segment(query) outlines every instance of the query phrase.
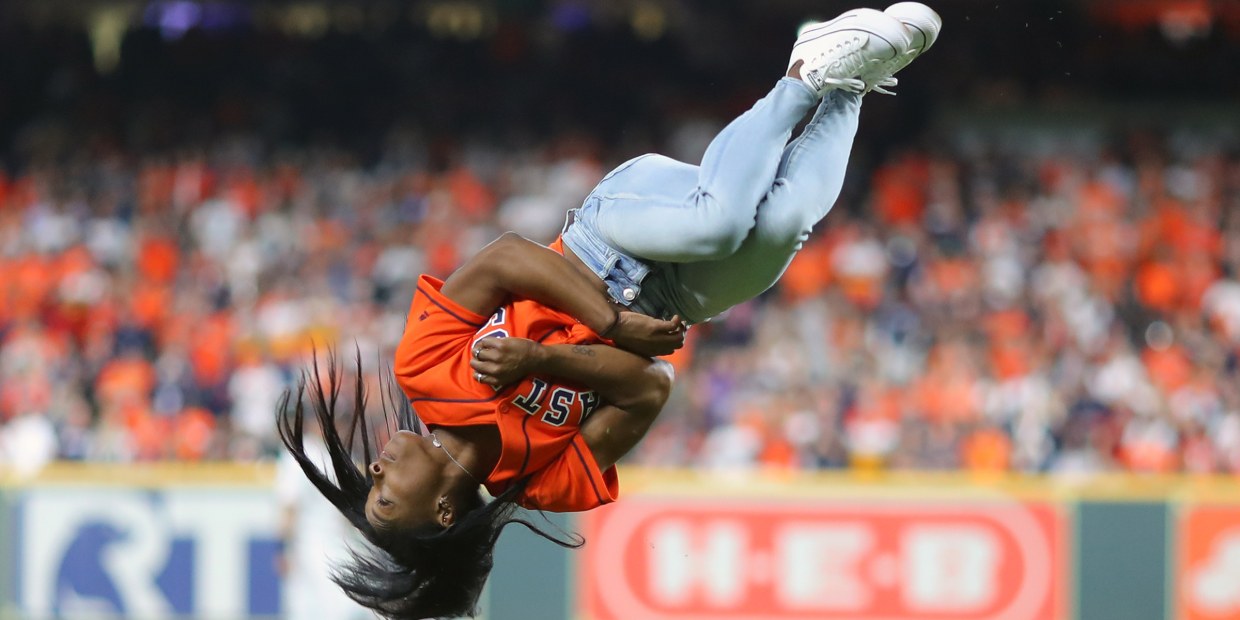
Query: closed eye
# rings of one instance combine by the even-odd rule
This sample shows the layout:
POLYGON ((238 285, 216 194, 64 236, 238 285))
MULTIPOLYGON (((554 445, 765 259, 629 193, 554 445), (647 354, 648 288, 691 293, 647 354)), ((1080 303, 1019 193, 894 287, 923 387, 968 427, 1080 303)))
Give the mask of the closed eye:
POLYGON ((390 527, 390 521, 379 514, 381 510, 386 511, 393 503, 381 497, 377 497, 374 503, 373 507, 367 507, 366 514, 367 521, 373 526, 375 530, 380 532, 387 531, 390 527))

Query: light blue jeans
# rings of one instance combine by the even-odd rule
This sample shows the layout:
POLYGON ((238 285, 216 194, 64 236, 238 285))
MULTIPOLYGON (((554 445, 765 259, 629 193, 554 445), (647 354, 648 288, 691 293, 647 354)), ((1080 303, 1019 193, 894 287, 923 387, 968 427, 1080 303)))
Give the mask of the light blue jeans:
POLYGON ((831 90, 822 100, 800 80, 783 77, 765 97, 721 131, 710 144, 699 167, 654 154, 642 155, 614 169, 595 187, 581 208, 571 211, 563 235, 564 243, 606 282, 612 299, 636 311, 665 318, 677 315, 692 323, 702 322, 767 290, 779 279, 816 224, 829 212, 840 192, 859 117, 860 95, 831 90), (788 144, 793 129, 817 103, 817 111, 800 136, 788 144))

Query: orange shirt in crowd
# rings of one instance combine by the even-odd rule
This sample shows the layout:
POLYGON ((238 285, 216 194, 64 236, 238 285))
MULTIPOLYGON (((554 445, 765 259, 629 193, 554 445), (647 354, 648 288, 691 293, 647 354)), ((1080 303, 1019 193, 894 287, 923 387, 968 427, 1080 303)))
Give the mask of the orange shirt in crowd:
POLYGON ((190 355, 195 375, 200 384, 209 385, 217 385, 227 380, 231 367, 231 348, 220 343, 233 343, 235 332, 231 315, 225 312, 218 312, 210 316, 196 321, 190 334, 190 355))
POLYGON ((145 237, 140 241, 137 256, 135 262, 138 272, 145 281, 164 284, 172 282, 176 277, 181 265, 179 250, 174 239, 164 236, 152 236, 145 237))
POLYGON ((156 331, 162 326, 173 305, 173 293, 170 287, 149 282, 140 282, 133 285, 132 292, 129 301, 129 314, 139 326, 156 331))
POLYGON ((156 382, 156 372, 150 362, 140 356, 133 355, 126 357, 114 358, 105 364, 96 378, 96 393, 101 400, 119 402, 132 399, 145 403, 152 392, 156 382))
POLYGON ((492 216, 496 201, 489 187, 484 183, 468 168, 460 167, 446 175, 446 183, 454 202, 457 206, 460 213, 475 221, 484 221, 492 216))
POLYGON ((424 424, 431 426, 497 425, 502 441, 501 457, 484 482, 490 494, 498 496, 522 478, 531 477, 528 485, 515 501, 528 508, 559 512, 584 511, 615 500, 618 493, 618 479, 614 466, 602 472, 580 433, 580 425, 601 403, 596 391, 549 377, 532 376, 498 391, 474 380, 470 362, 474 342, 487 337, 522 337, 548 344, 601 342, 596 334, 567 315, 527 300, 511 300, 488 319, 462 307, 441 293, 442 281, 423 274, 419 280, 401 342, 397 349, 394 369, 397 380, 424 424))
POLYGON ((961 462, 968 470, 976 472, 988 472, 1003 471, 1009 468, 1012 449, 1011 441, 1006 432, 997 428, 983 428, 974 432, 965 438, 961 447, 961 462))
POLYGON ((187 407, 176 418, 173 425, 173 450, 178 460, 200 460, 206 456, 215 427, 215 419, 208 410, 198 407, 187 407))
POLYGON ((51 260, 33 254, 29 254, 10 261, 3 267, 7 274, 9 310, 13 319, 28 319, 37 316, 39 308, 53 290, 57 282, 54 266, 51 260))
POLYGON ((928 420, 935 422, 951 421, 968 422, 975 420, 980 413, 976 396, 977 376, 968 366, 967 355, 958 345, 937 345, 931 352, 926 371, 914 384, 912 393, 914 408, 928 420))
POLYGON ((1125 442, 1120 452, 1121 460, 1130 471, 1157 473, 1166 473, 1175 471, 1179 465, 1179 456, 1176 445, 1168 445, 1156 440, 1139 437, 1125 442))
POLYGON ((1146 307, 1165 313, 1171 312, 1179 302, 1181 297, 1179 273, 1173 264, 1167 261, 1153 261, 1143 265, 1136 273, 1136 291, 1139 301, 1146 307))
POLYGON ((1174 345, 1161 350, 1150 348, 1145 349, 1142 354, 1142 360, 1152 381, 1159 389, 1168 394, 1188 383, 1191 378, 1193 370, 1193 365, 1186 352, 1179 345, 1174 345))
POLYGON ((824 236, 816 236, 805 242, 801 250, 794 257, 779 281, 779 290, 788 302, 793 303, 821 296, 832 279, 830 256, 831 248, 824 236))
POLYGON ((881 222, 886 225, 906 225, 915 226, 920 223, 926 202, 926 190, 930 177, 930 164, 923 157, 906 156, 897 160, 887 163, 876 171, 872 179, 874 210, 881 222))

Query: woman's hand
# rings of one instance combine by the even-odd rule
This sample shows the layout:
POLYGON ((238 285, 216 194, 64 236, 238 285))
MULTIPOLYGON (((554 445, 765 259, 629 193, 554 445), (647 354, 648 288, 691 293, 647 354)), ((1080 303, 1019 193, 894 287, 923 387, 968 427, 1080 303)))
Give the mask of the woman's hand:
POLYGON ((542 352, 542 345, 532 340, 510 337, 503 338, 489 337, 475 343, 472 353, 471 366, 475 372, 475 379, 482 383, 497 389, 518 381, 531 374, 542 352))
POLYGON ((683 346, 686 332, 686 327, 683 321, 677 316, 669 320, 663 320, 628 311, 621 311, 618 315, 614 326, 602 336, 613 341, 617 347, 647 357, 656 357, 669 355, 683 346))

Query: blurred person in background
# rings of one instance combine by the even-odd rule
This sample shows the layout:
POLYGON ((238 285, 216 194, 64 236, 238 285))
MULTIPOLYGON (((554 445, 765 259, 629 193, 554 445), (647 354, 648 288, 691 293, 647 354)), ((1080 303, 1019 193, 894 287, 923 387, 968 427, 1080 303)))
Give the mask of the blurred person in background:
MULTIPOLYGON (((354 530, 335 508, 304 476, 292 455, 285 453, 277 461, 275 487, 280 509, 280 529, 283 551, 277 567, 283 578, 282 605, 285 620, 363 620, 371 614, 347 596, 331 581, 331 564, 347 555, 350 543, 359 542, 354 530)), ((331 480, 330 457, 317 423, 312 420, 306 427, 302 443, 307 456, 331 480)))
POLYGON ((0 463, 5 471, 10 472, 21 478, 32 477, 53 461, 57 454, 57 438, 55 430, 48 418, 40 412, 31 411, 9 418, 0 429, 0 463))

